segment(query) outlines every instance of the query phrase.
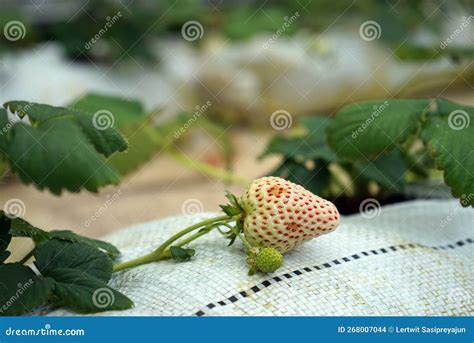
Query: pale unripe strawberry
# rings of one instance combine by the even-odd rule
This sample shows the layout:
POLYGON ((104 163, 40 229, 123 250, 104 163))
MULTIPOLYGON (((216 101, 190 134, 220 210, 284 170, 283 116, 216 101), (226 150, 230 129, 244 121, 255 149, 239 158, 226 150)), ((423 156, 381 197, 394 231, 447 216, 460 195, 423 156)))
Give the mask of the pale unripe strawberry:
POLYGON ((241 222, 246 239, 250 245, 258 247, 270 247, 284 253, 292 250, 306 241, 335 230, 339 223, 340 216, 334 204, 320 197, 313 194, 301 186, 277 177, 264 177, 253 181, 238 202, 243 211, 241 222))

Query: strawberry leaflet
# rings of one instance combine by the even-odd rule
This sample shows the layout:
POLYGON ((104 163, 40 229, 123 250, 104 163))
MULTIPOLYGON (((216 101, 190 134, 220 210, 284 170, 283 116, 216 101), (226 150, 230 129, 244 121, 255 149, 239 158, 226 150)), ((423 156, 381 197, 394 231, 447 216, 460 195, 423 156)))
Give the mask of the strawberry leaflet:
POLYGON ((101 130, 96 129, 93 124, 92 114, 62 107, 56 107, 21 101, 7 102, 4 107, 15 113, 21 118, 27 117, 30 122, 18 121, 9 121, 6 110, 0 110, 0 123, 5 125, 5 133, 0 136, 0 153, 9 163, 13 171, 17 173, 25 183, 32 183, 40 189, 46 188, 58 195, 64 190, 78 192, 84 188, 95 193, 102 186, 118 183, 120 179, 117 173, 105 164, 105 158, 116 152, 125 151, 127 144, 119 133, 112 128, 108 128, 101 130))

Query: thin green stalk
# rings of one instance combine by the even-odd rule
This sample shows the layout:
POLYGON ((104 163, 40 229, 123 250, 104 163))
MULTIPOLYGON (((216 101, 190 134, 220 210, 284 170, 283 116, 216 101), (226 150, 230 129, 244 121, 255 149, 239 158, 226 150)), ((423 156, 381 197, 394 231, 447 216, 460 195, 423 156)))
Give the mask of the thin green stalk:
POLYGON ((208 233, 213 229, 217 227, 217 225, 207 230, 199 231, 195 233, 187 238, 175 245, 178 247, 182 247, 188 244, 198 238, 208 233))
POLYGON ((153 253, 153 252, 148 254, 132 260, 117 264, 113 266, 113 272, 115 272, 119 271, 138 266, 139 265, 146 264, 155 261, 159 261, 159 260, 153 253))
MULTIPOLYGON (((234 219, 226 215, 224 215, 217 217, 208 219, 192 225, 186 228, 172 236, 156 249, 150 253, 132 260, 117 264, 113 268, 113 272, 119 271, 140 265, 144 264, 169 258, 171 257, 169 250, 169 246, 178 239, 195 230, 213 224, 217 224, 224 221, 227 222, 234 219)), ((206 230, 199 235, 195 234, 186 239, 181 242, 179 246, 182 246, 199 237, 209 232, 206 230), (193 240, 191 238, 194 236, 193 240)))
POLYGON ((157 146, 162 147, 163 151, 165 152, 176 161, 182 165, 188 168, 196 171, 201 174, 208 175, 212 177, 217 178, 225 182, 233 183, 241 185, 246 188, 251 182, 251 181, 236 174, 228 170, 220 168, 215 167, 207 163, 189 159, 186 155, 179 152, 174 148, 172 147, 172 143, 163 138, 161 135, 154 135, 153 138, 154 141, 157 146))
POLYGON ((241 233, 239 233, 236 235, 240 238, 244 245, 247 250, 250 250, 252 247, 241 233))
POLYGON ((177 233, 164 242, 161 246, 156 249, 153 253, 157 255, 158 256, 170 245, 175 241, 178 239, 191 232, 202 227, 210 225, 217 222, 227 220, 231 220, 231 218, 227 215, 223 215, 221 216, 205 220, 190 226, 177 233))
POLYGON ((184 155, 170 149, 168 149, 167 153, 178 162, 183 165, 200 173, 214 177, 223 181, 238 184, 246 187, 250 184, 250 180, 248 180, 227 170, 215 167, 207 163, 204 163, 199 161, 191 160, 184 155))

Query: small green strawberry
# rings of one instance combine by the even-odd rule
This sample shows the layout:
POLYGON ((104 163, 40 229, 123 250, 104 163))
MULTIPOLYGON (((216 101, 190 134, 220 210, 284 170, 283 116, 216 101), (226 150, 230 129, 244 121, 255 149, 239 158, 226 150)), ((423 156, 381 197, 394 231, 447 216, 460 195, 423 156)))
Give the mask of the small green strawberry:
POLYGON ((258 248, 254 247, 248 250, 247 262, 250 267, 249 274, 251 275, 258 271, 265 273, 271 273, 275 271, 281 267, 283 263, 283 255, 277 250, 273 248, 258 248))

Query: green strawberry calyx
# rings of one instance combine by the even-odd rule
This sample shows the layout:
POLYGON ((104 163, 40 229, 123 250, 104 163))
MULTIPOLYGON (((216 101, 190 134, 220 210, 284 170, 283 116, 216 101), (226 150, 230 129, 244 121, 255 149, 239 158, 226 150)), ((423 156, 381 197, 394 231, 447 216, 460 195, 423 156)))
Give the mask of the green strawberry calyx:
POLYGON ((229 201, 229 203, 224 205, 220 205, 220 207, 223 211, 226 214, 230 217, 237 219, 244 213, 244 209, 242 207, 239 203, 238 199, 235 195, 228 191, 226 191, 225 195, 226 197, 229 201))

